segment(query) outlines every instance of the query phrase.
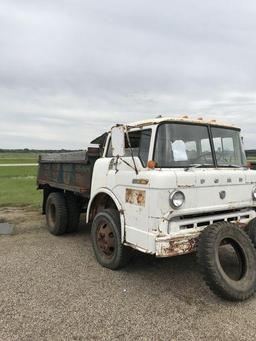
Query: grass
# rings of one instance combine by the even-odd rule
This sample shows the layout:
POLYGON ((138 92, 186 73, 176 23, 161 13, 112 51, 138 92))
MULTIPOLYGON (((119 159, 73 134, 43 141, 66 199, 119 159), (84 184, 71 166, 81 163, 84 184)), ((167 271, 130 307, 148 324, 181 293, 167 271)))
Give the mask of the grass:
POLYGON ((10 153, 12 152, 8 153, 1 153, 0 151, 0 158, 3 159, 8 158, 6 159, 11 158, 16 159, 27 158, 25 159, 37 158, 38 156, 38 154, 36 153, 30 152, 32 153, 10 153))
MULTIPOLYGON (((0 165, 0 206, 24 206, 28 205, 35 206, 40 206, 42 193, 36 189, 36 182, 37 166, 21 166, 1 167, 0 165)), ((7 163, 9 164, 14 163, 36 163, 37 159, 37 155, 33 154, 29 156, 26 152, 25 158, 23 153, 11 155, 11 154, 0 153, 0 164, 7 163)))
POLYGON ((37 158, 23 158, 19 159, 13 158, 5 158, 1 159, 0 157, 0 164, 24 164, 29 163, 29 164, 33 163, 37 163, 37 158))
POLYGON ((25 178, 32 177, 35 179, 36 179, 37 171, 37 166, 21 166, 23 167, 15 166, 12 166, 8 167, 0 167, 0 178, 2 179, 7 178, 11 179, 18 178, 25 178))
POLYGON ((38 159, 38 155, 35 153, 0 153, 0 164, 13 164, 31 163, 37 163, 38 159))

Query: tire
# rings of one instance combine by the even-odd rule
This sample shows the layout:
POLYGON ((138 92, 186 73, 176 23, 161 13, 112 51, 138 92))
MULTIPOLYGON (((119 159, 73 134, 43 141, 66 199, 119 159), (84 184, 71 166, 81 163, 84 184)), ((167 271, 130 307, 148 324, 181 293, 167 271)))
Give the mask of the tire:
POLYGON ((197 256, 200 269, 206 283, 215 294, 225 299, 232 301, 242 301, 247 299, 254 294, 256 285, 256 253, 251 241, 244 231, 243 231, 234 224, 227 222, 221 222, 209 226, 202 232, 199 241, 197 256), (238 265, 233 270, 231 267, 232 273, 229 274, 221 262, 220 251, 226 251, 224 260, 228 259, 230 255, 225 248, 227 248, 231 246, 235 252, 238 265))
POLYGON ((248 224, 246 228, 246 233, 247 231, 248 235, 250 238, 255 248, 256 248, 256 218, 255 218, 251 220, 248 224))
POLYGON ((104 267, 114 270, 124 267, 129 261, 131 257, 131 249, 123 245, 121 241, 121 228, 119 212, 114 209, 105 209, 105 210, 97 214, 93 221, 91 232, 91 238, 95 256, 99 264, 100 264, 104 267))
POLYGON ((68 213, 68 219, 67 223, 66 232, 70 233, 73 232, 77 231, 79 223, 80 215, 80 209, 78 201, 76 197, 76 196, 71 193, 66 193, 65 196, 66 200, 66 204, 68 213))
POLYGON ((46 215, 47 227, 50 233, 57 236, 57 235, 61 235, 65 233, 66 232, 67 222, 67 215, 68 217, 66 202, 65 198, 63 193, 59 192, 54 192, 56 193, 51 193, 48 197, 46 204, 46 215))

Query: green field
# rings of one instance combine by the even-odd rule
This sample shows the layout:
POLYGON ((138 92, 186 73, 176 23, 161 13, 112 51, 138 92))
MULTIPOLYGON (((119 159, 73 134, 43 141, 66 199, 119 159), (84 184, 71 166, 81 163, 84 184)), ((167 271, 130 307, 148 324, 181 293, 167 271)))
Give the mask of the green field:
POLYGON ((7 164, 26 163, 37 163, 38 157, 38 155, 34 153, 0 153, 0 164, 7 164))
POLYGON ((39 206, 41 201, 41 192, 36 190, 36 182, 37 166, 13 166, 5 167, 1 166, 3 164, 16 164, 37 163, 38 156, 32 152, 31 154, 25 153, 0 153, 0 201, 0 206, 27 206, 25 205, 39 206))
POLYGON ((0 159, 0 164, 8 164, 25 163, 37 163, 37 158, 19 158, 21 159, 13 158, 2 158, 4 159, 0 159))

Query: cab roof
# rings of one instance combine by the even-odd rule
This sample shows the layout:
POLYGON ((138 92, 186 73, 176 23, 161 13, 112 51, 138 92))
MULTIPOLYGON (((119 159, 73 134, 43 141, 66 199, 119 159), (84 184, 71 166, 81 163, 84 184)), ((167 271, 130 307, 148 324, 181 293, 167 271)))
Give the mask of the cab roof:
POLYGON ((203 125, 207 124, 208 125, 224 127, 228 128, 239 129, 239 128, 235 126, 228 123, 223 122, 212 119, 205 119, 202 117, 194 118, 187 116, 183 116, 179 117, 161 117, 153 119, 144 120, 138 121, 127 125, 130 127, 136 128, 137 127, 141 127, 158 124, 164 122, 179 122, 184 123, 199 124, 203 125))
MULTIPOLYGON (((127 124, 128 127, 133 128, 140 128, 153 125, 158 124, 165 122, 175 122, 186 123, 195 124, 208 125, 235 129, 240 131, 240 128, 230 124, 212 119, 204 119, 203 117, 193 118, 186 115, 179 117, 160 117, 152 119, 143 120, 127 124)), ((91 140, 91 144, 98 144, 103 145, 105 142, 108 134, 106 131, 105 133, 98 137, 92 141, 91 140)))

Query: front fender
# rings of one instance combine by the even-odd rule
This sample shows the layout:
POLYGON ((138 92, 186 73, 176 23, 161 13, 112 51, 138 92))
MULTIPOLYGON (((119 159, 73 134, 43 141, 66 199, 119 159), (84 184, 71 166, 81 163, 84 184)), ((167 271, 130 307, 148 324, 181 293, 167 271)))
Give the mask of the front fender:
POLYGON ((120 214, 121 230, 121 241, 124 242, 125 240, 125 217, 123 209, 121 204, 113 192, 106 188, 99 188, 94 194, 92 198, 91 196, 88 206, 86 216, 86 223, 89 223, 90 212, 94 201, 97 196, 98 195, 102 193, 107 194, 114 202, 120 214))

